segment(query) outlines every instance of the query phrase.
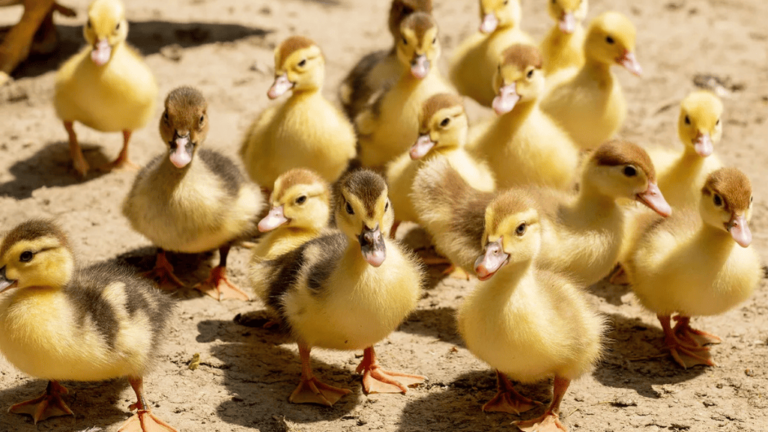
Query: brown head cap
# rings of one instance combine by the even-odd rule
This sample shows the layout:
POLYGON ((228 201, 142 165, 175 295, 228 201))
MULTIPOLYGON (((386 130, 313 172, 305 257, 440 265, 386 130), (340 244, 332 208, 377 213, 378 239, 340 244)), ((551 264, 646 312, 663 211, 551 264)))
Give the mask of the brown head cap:
POLYGON ((532 66, 538 69, 542 68, 542 58, 540 52, 535 46, 526 44, 515 44, 505 49, 502 53, 502 65, 515 65, 521 70, 525 70, 528 66, 532 66))
POLYGON ((457 106, 463 107, 463 100, 461 96, 455 94, 445 93, 441 93, 432 96, 423 103, 420 115, 420 125, 421 131, 425 131, 429 129, 431 119, 440 110, 457 106))
POLYGON ((743 172, 735 168, 722 168, 713 172, 709 175, 702 191, 705 196, 710 196, 712 192, 719 194, 724 199, 726 211, 743 211, 749 208, 752 198, 752 189, 750 180, 743 172))
POLYGON ((620 140, 614 140, 606 143, 597 148, 591 157, 597 165, 610 166, 626 165, 631 164, 636 166, 644 171, 649 181, 656 181, 654 166, 649 156, 645 150, 639 146, 628 141, 620 140))
POLYGON ((321 184, 327 186, 326 182, 317 174, 313 171, 303 168, 295 168, 286 172, 279 177, 275 189, 273 193, 276 194, 272 199, 274 201, 280 201, 287 190, 297 185, 302 185, 321 184))
POLYGON ((37 219, 33 219, 22 223, 7 233, 0 246, 0 257, 6 254, 13 245, 21 241, 30 241, 45 237, 56 237, 62 245, 66 247, 68 243, 66 235, 60 227, 50 220, 37 219))
POLYGON ((296 51, 316 45, 315 42, 308 38, 301 36, 292 36, 282 42, 279 47, 279 65, 276 65, 278 69, 282 68, 287 58, 296 51))
POLYGON ((398 35, 401 23, 408 16, 415 12, 422 12, 431 14, 433 6, 432 5, 432 0, 393 0, 390 11, 389 18, 389 28, 392 35, 398 35))
POLYGON ((425 33, 436 26, 436 22, 430 14, 420 12, 416 12, 406 17, 402 22, 400 26, 400 30, 407 28, 412 30, 419 41, 423 40, 425 33))

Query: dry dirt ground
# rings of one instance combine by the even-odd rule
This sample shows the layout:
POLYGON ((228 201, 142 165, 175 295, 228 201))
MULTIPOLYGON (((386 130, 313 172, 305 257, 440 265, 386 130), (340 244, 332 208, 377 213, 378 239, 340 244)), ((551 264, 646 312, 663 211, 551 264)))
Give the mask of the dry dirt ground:
MULTIPOLYGON (((454 325, 454 312, 473 284, 440 279, 437 267, 416 312, 377 348, 382 362, 388 368, 427 375, 428 382, 404 395, 363 395, 354 369, 360 353, 313 351, 315 372, 327 382, 354 390, 333 408, 289 404, 287 400, 301 372, 296 347, 280 333, 235 324, 234 315, 262 310, 261 303, 219 302, 183 291, 157 368, 146 378, 147 394, 157 415, 183 431, 480 431, 513 430, 514 415, 483 414, 479 407, 495 393, 494 374, 463 347, 454 325), (187 367, 195 352, 200 354, 200 367, 193 371, 187 367)), ((207 144, 234 157, 245 127, 268 103, 265 94, 271 80, 273 46, 291 34, 304 34, 316 40, 327 54, 327 95, 335 100, 338 83, 361 55, 391 44, 385 27, 388 0, 126 0, 131 26, 129 40, 144 53, 160 84, 161 96, 182 83, 199 87, 210 101, 211 134, 207 144)), ((563 403, 563 420, 572 430, 596 432, 621 431, 768 431, 768 290, 763 282, 751 300, 722 316, 695 320, 698 326, 724 337, 724 343, 713 349, 719 368, 682 370, 660 352, 661 331, 653 315, 642 310, 628 289, 602 283, 590 289, 590 299, 610 321, 605 358, 592 374, 573 384, 563 403)), ((638 57, 646 71, 641 80, 619 70, 631 111, 621 135, 645 145, 676 145, 677 102, 692 88, 694 75, 704 73, 730 79, 736 90, 725 101, 725 138, 717 150, 725 161, 742 169, 753 179, 756 201, 753 221, 754 245, 768 259, 768 163, 766 109, 768 102, 768 29, 768 2, 761 0, 592 0, 590 18, 610 8, 626 13, 638 27, 638 57)), ((65 131, 56 119, 51 104, 54 69, 82 44, 81 29, 88 0, 70 0, 68 4, 82 13, 75 19, 59 19, 62 38, 61 50, 52 58, 30 60, 17 71, 15 82, 0 91, 0 231, 31 217, 54 217, 68 230, 83 264, 118 259, 145 270, 152 265, 153 251, 146 240, 132 231, 118 210, 132 180, 132 173, 94 174, 82 182, 75 179, 68 156, 65 131)), ((126 418, 133 395, 124 380, 104 383, 66 383, 72 392, 67 401, 78 417, 53 419, 33 427, 30 418, 0 413, 0 431, 115 431, 126 418)), ((478 24, 476 0, 435 0, 445 58, 478 24)), ((0 358, 0 409, 40 394, 46 383, 25 377, 0 358)), ((116 156, 121 142, 120 134, 102 134, 79 127, 91 166, 116 156)), ((158 138, 156 122, 133 135, 132 155, 142 165, 165 148, 158 138)), ((524 28, 540 39, 552 23, 545 13, 545 0, 524 0, 524 28)), ((173 258, 190 283, 203 279, 215 256, 173 258)), ((240 248, 232 253, 229 266, 233 280, 243 286, 248 252, 240 248)), ((549 382, 522 389, 539 400, 549 400, 549 382)), ((14 23, 20 10, 0 9, 0 23, 14 23)), ((424 243, 424 233, 416 230, 407 234, 409 244, 424 243)), ((473 105, 470 116, 475 120, 492 114, 473 105)))

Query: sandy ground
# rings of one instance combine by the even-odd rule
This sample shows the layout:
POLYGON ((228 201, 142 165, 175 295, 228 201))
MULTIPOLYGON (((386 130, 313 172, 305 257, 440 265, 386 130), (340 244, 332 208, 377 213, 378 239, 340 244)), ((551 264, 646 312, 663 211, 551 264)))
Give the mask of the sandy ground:
MULTIPOLYGON (((233 316, 261 311, 261 303, 217 302, 183 291, 157 368, 146 378, 147 394, 157 415, 183 431, 463 431, 513 430, 514 415, 483 414, 479 407, 495 393, 494 374, 464 348, 454 326, 454 312, 473 284, 439 279, 440 269, 432 269, 433 278, 411 318, 376 348, 385 367, 427 375, 429 382, 405 395, 363 395, 354 369, 360 353, 313 351, 315 372, 325 381, 354 390, 332 409, 288 404, 287 397, 297 383, 300 367, 295 346, 282 334, 235 324, 233 316), (193 371, 187 367, 195 352, 201 355, 201 367, 193 371)), ((327 54, 327 95, 334 100, 339 81, 361 55, 390 44, 386 28, 387 0, 165 0, 131 0, 126 3, 131 25, 129 40, 144 53, 159 82, 162 97, 179 84, 195 85, 207 95, 212 129, 207 145, 234 156, 245 127, 268 103, 265 93, 272 79, 272 47, 290 34, 304 34, 316 40, 327 54)), ((763 283, 750 301, 723 316, 696 320, 696 325, 724 337, 724 343, 713 349, 719 368, 682 370, 666 357, 659 357, 662 332, 652 314, 642 310, 629 290, 601 283, 591 288, 590 300, 610 320, 606 357, 592 374, 575 383, 563 402, 563 418, 571 430, 596 432, 623 431, 764 431, 768 429, 768 291, 763 283)), ((766 109, 768 102, 767 3, 761 0, 592 0, 590 17, 612 8, 628 14, 638 27, 638 57, 647 72, 641 80, 619 70, 631 111, 621 135, 645 145, 676 145, 677 102, 693 87, 693 77, 701 72, 731 79, 738 89, 726 100, 725 136, 717 151, 726 162, 742 169, 752 178, 755 190, 754 243, 765 260, 768 249, 768 175, 763 169, 768 163, 766 109)), ((131 230, 118 209, 132 181, 132 173, 97 174, 77 182, 70 165, 63 127, 56 119, 51 104, 54 69, 82 44, 81 32, 87 0, 69 0, 82 14, 76 19, 61 19, 62 49, 52 58, 31 60, 16 72, 17 82, 0 90, 0 231, 31 217, 54 217, 68 230, 83 264, 116 259, 146 270, 153 263, 153 251, 146 240, 131 230)), ((0 413, 0 431, 115 431, 126 418, 133 394, 125 381, 102 383, 66 383, 72 392, 67 400, 78 417, 53 419, 33 427, 30 418, 0 413)), ((445 56, 477 26, 476 0, 435 0, 445 56)), ((0 408, 38 395, 46 383, 25 377, 0 358, 0 408)), ((77 128, 92 166, 116 156, 121 143, 120 134, 100 134, 82 127, 77 128)), ((164 149, 155 127, 160 111, 151 125, 133 135, 132 155, 142 165, 164 149)), ((539 39, 552 23, 545 13, 545 0, 524 0, 525 28, 539 39)), ((190 284, 203 279, 215 256, 173 258, 190 284)), ((243 286, 248 252, 239 248, 230 256, 231 279, 243 286)), ((522 389, 539 400, 549 400, 549 382, 522 389)), ((424 244, 424 233, 417 230, 405 234, 410 245, 424 244)), ((0 10, 0 23, 13 23, 20 10, 0 10)), ((492 114, 473 105, 470 116, 475 120, 492 114)))

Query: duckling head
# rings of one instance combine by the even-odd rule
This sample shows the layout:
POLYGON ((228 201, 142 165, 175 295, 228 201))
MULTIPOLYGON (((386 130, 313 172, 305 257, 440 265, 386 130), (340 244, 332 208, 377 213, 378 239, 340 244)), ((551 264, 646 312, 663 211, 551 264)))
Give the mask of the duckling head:
POLYGON ((499 116, 511 112, 518 103, 537 100, 543 91, 545 84, 542 68, 542 58, 537 48, 531 45, 516 44, 509 47, 502 52, 499 66, 494 76, 494 89, 497 94, 492 103, 494 110, 499 116))
POLYGON ((258 224, 259 231, 267 232, 282 226, 299 229, 322 229, 328 225, 330 214, 330 192, 327 183, 317 174, 309 169, 297 168, 288 171, 280 176, 276 181, 270 199, 271 208, 268 214, 258 224))
POLYGON ((466 141, 468 126, 468 122, 461 96, 447 93, 440 93, 432 96, 423 103, 419 118, 420 129, 418 138, 409 151, 410 158, 414 160, 419 159, 429 154, 432 150, 456 148, 463 146, 466 141))
POLYGON ((431 67, 437 60, 440 54, 440 45, 438 39, 438 27, 431 15, 421 12, 416 12, 405 18, 400 26, 400 36, 397 46, 397 54, 399 61, 410 67, 411 74, 418 79, 424 79, 428 74, 431 67))
POLYGON ((88 20, 84 29, 84 36, 89 45, 92 47, 91 56, 92 61, 98 66, 102 66, 109 62, 112 56, 113 49, 126 40, 128 32, 128 23, 125 17, 124 5, 118 0, 95 0, 90 6, 88 12, 88 20))
POLYGON ((515 27, 521 20, 522 14, 520 0, 480 0, 480 13, 481 23, 479 31, 486 34, 492 33, 500 28, 515 27))
POLYGON ((269 99, 276 99, 290 90, 295 92, 306 91, 314 91, 322 88, 325 75, 324 64, 324 58, 320 49, 312 40, 302 36, 292 36, 281 43, 275 50, 275 81, 267 92, 269 99))
POLYGON ((642 75, 642 68, 635 56, 636 32, 635 27, 627 17, 617 12, 605 12, 592 21, 589 28, 585 44, 585 53, 588 58, 601 63, 610 65, 616 63, 622 66, 632 73, 638 76, 642 75))
POLYGON ((478 277, 481 281, 489 279, 505 266, 529 263, 539 251, 541 244, 540 233, 541 227, 539 214, 530 198, 522 191, 513 189, 504 192, 494 199, 486 209, 483 242, 484 253, 475 261, 475 270, 478 277))
POLYGON ((722 229, 729 233, 738 244, 745 248, 751 244, 752 236, 748 223, 751 218, 752 204, 753 200, 751 182, 745 174, 736 168, 721 168, 709 175, 702 190, 702 198, 700 202, 700 211, 704 222, 718 229, 722 229))
POLYGON ((713 145, 719 142, 722 135, 721 117, 723 110, 723 104, 717 96, 707 91, 697 91, 688 95, 682 102, 678 125, 678 131, 680 139, 687 149, 691 149, 701 157, 708 157, 714 150, 713 145))
POLYGON ((14 288, 21 289, 32 287, 62 287, 68 283, 73 274, 75 266, 73 254, 69 248, 66 236, 60 228, 51 221, 41 220, 30 220, 19 225, 7 234, 0 245, 0 293, 14 288))
POLYGON ((386 249, 385 238, 388 237, 394 220, 394 212, 388 196, 388 190, 385 180, 373 171, 363 169, 349 173, 336 184, 335 197, 335 218, 338 228, 353 241, 359 241, 363 258, 372 266, 377 267, 383 263, 386 257, 386 249))
POLYGON ((551 17, 555 19, 558 23, 559 28, 563 33, 570 34, 576 30, 578 23, 582 22, 586 17, 588 9, 588 0, 550 0, 548 11, 551 17))
POLYGON ((176 168, 183 169, 191 163, 198 148, 204 141, 208 132, 207 103, 201 92, 192 87, 184 86, 171 91, 165 101, 165 109, 161 118, 159 128, 162 139, 169 147, 169 159, 176 168))
POLYGON ((665 218, 670 215, 672 210, 657 185, 655 169, 651 160, 646 151, 639 146, 627 141, 615 140, 602 145, 595 150, 587 164, 582 179, 583 186, 590 185, 596 188, 599 193, 614 198, 624 198, 636 200, 647 206, 665 218))
POLYGON ((388 23, 390 32, 396 41, 400 36, 400 26, 403 20, 408 16, 416 12, 420 12, 432 14, 433 4, 432 0, 393 0, 391 6, 388 23))

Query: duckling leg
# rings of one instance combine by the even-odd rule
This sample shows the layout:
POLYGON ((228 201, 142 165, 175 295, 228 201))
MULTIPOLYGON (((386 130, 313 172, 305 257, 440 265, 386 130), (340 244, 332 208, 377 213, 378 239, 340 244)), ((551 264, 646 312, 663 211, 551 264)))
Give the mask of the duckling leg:
POLYGON ((547 411, 541 417, 530 420, 515 422, 515 425, 521 430, 525 432, 567 432, 568 429, 560 422, 559 417, 560 404, 570 384, 570 380, 555 375, 553 394, 553 398, 547 411))
POLYGON ((144 274, 144 277, 153 280, 161 287, 169 284, 184 288, 185 284, 174 274, 174 268, 167 259, 164 249, 158 249, 155 267, 154 269, 144 274))
POLYGON ((670 323, 671 319, 670 315, 657 315, 665 334, 665 342, 667 349, 669 349, 675 361, 685 369, 698 365, 712 366, 716 366, 715 362, 711 360, 709 349, 705 347, 691 345, 679 339, 676 334, 670 323))
POLYGON ((700 330, 695 329, 690 326, 690 317, 679 315, 674 317, 676 324, 674 327, 675 334, 679 339, 691 342, 697 346, 704 346, 708 344, 719 344, 723 341, 720 337, 700 330))
POLYGON ((302 364, 302 372, 301 381, 297 388, 293 391, 289 398, 289 402, 298 404, 309 403, 331 406, 344 396, 352 392, 349 390, 335 387, 322 383, 313 375, 310 362, 311 362, 310 353, 311 347, 300 341, 298 344, 300 356, 302 364))
POLYGON ((212 269, 209 278, 205 281, 196 285, 194 288, 220 301, 229 298, 250 301, 249 295, 233 284, 229 282, 226 276, 226 262, 230 247, 228 244, 227 246, 220 248, 220 262, 218 266, 212 269))
POLYGON ((482 407, 483 412, 504 412, 514 414, 519 414, 527 411, 541 404, 540 402, 532 400, 524 396, 517 392, 505 374, 497 370, 497 380, 498 392, 493 398, 482 407))
POLYGON ((53 19, 54 7, 49 11, 37 31, 30 49, 30 53, 47 55, 52 53, 58 47, 58 34, 53 19))
POLYGON ((146 403, 143 394, 143 379, 140 377, 130 377, 129 381, 137 397, 137 402, 129 406, 130 411, 137 410, 137 413, 135 414, 122 425, 118 432, 178 432, 177 430, 152 414, 150 410, 146 407, 146 403))
POLYGON ((373 347, 369 347, 364 350, 364 355, 363 359, 356 369, 356 373, 363 373, 363 388, 366 394, 377 393, 399 393, 406 394, 408 386, 414 386, 423 382, 427 377, 387 371, 381 368, 376 359, 375 351, 373 347))
POLYGON ((46 391, 43 395, 34 399, 11 406, 9 412, 17 414, 26 414, 32 416, 35 424, 41 421, 52 417, 74 415, 74 414, 60 396, 68 394, 68 390, 56 381, 49 381, 46 391))
POLYGON ((130 130, 123 130, 124 143, 123 147, 117 158, 112 162, 98 168, 101 171, 110 171, 114 170, 123 171, 136 171, 139 167, 129 159, 128 150, 129 143, 132 133, 130 130))
POLYGON ((54 4, 54 0, 44 0, 32 1, 28 0, 24 2, 24 11, 22 16, 18 23, 12 27, 5 37, 0 45, 0 86, 11 80, 10 75, 17 66, 28 57, 33 41, 35 34, 54 4))
POLYGON ((69 138, 70 153, 72 158, 74 167, 80 176, 81 177, 85 177, 90 167, 84 157, 73 126, 74 123, 70 121, 64 121, 64 126, 68 134, 69 138))

